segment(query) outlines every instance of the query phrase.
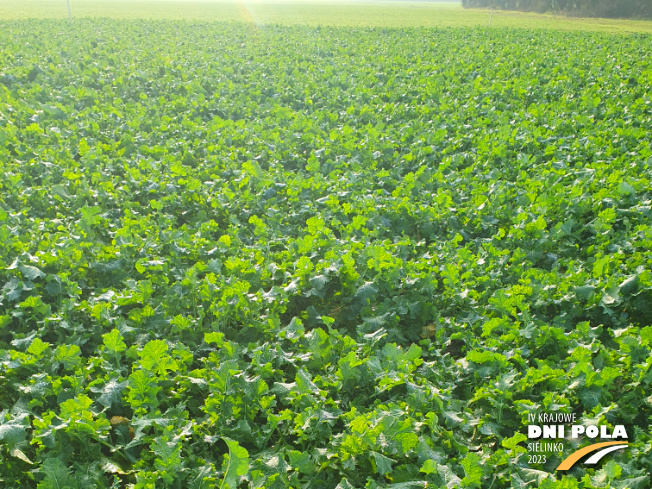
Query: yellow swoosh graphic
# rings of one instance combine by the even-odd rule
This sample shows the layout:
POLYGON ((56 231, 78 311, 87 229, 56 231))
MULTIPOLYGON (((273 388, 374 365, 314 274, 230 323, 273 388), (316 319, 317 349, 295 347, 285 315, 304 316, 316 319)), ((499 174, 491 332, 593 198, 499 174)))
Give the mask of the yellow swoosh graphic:
POLYGON ((556 470, 568 470, 580 459, 587 454, 597 450, 604 447, 615 445, 627 445, 627 442, 617 441, 612 442, 605 442, 593 444, 583 448, 573 453, 563 460, 556 470))

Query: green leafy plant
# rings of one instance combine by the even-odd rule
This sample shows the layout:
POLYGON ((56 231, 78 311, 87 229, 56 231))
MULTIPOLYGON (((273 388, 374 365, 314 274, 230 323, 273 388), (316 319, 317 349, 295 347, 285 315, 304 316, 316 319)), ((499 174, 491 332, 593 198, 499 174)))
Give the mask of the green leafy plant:
POLYGON ((366 488, 650 487, 652 360, 652 192, 651 37, 497 29, 374 29, 264 26, 77 18, 73 24, 42 20, 0 22, 0 486, 51 488, 366 488), (545 462, 529 461, 525 433, 529 413, 572 412, 581 420, 626 425, 631 446, 597 466, 579 465, 567 474, 554 472, 563 455, 552 451, 545 462))

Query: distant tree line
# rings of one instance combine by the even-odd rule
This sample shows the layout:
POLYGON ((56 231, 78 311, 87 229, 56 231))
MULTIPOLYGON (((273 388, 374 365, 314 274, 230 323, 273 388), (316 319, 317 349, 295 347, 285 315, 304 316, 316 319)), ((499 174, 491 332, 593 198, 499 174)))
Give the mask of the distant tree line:
POLYGON ((462 0, 462 6, 466 8, 481 8, 494 7, 499 9, 559 13, 571 15, 614 18, 613 17, 629 18, 633 17, 648 18, 652 17, 652 0, 646 0, 462 0))

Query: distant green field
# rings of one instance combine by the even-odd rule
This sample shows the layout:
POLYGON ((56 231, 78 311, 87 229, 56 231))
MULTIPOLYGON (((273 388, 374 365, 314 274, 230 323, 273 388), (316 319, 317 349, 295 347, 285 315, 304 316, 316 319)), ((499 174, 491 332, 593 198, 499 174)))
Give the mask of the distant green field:
MULTIPOLYGON (((426 27, 460 27, 488 25, 490 14, 489 10, 465 10, 456 2, 435 2, 365 1, 345 2, 340 0, 318 1, 275 0, 271 1, 258 0, 250 1, 170 0, 129 2, 125 1, 71 0, 72 17, 149 18, 247 22, 253 25, 272 24, 292 24, 349 26, 426 27)), ((609 32, 639 32, 652 33, 652 21, 571 18, 527 13, 494 11, 491 25, 495 27, 518 27, 530 29, 539 28, 609 32)), ((66 0, 28 0, 17 2, 13 0, 0 0, 0 19, 39 18, 64 18, 68 16, 66 0)))

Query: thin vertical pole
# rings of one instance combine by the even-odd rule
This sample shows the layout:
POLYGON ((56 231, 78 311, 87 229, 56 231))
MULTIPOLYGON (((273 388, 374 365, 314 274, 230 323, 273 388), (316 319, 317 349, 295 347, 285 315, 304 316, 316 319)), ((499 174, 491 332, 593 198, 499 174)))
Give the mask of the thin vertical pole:
POLYGON ((67 0, 67 4, 69 16, 69 19, 72 19, 70 4, 70 0, 67 0))
POLYGON ((491 25, 493 14, 494 8, 492 5, 491 9, 489 23, 489 27, 491 27, 491 25))

